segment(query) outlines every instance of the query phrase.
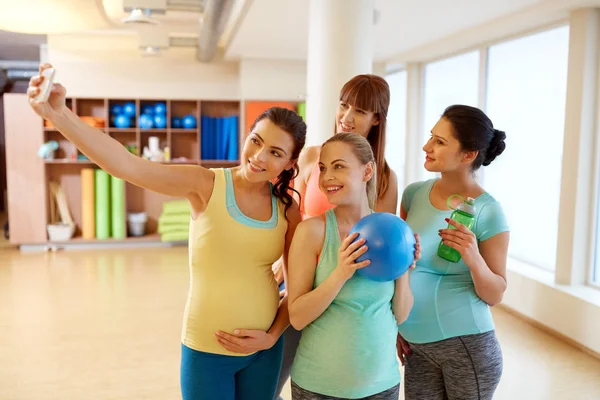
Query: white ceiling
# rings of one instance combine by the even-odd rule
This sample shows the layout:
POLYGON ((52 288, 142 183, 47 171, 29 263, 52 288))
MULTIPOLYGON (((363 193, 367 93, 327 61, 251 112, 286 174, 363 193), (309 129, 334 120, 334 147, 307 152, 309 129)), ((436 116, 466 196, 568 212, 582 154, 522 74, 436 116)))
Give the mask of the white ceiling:
MULTIPOLYGON (((374 0, 375 7, 380 13, 379 21, 375 28, 374 58, 378 61, 384 61, 395 55, 443 38, 449 35, 477 26, 537 4, 554 0, 374 0)), ((250 5, 225 53, 227 59, 257 58, 270 59, 306 59, 307 52, 308 10, 309 0, 248 0, 250 5)), ((80 30, 82 25, 111 35, 111 39, 125 28, 118 21, 123 15, 121 0, 29 0, 0 0, 0 9, 13 11, 0 16, 0 29, 12 30, 22 32, 43 30, 42 21, 51 29, 57 29, 62 33, 70 30, 68 18, 72 18, 73 29, 80 30), (30 11, 16 14, 16 8, 30 11), (38 23, 26 23, 25 17, 38 23)), ((18 48, 31 52, 31 40, 43 40, 43 36, 6 35, 0 32, 0 60, 19 55, 18 48)), ((172 33, 190 33, 196 30, 198 15, 193 13, 169 13, 161 19, 164 26, 172 33)), ((131 48, 132 54, 138 52, 138 48, 131 48)))
MULTIPOLYGON (((375 37, 374 56, 376 60, 383 61, 394 55, 420 46, 443 37, 490 21, 544 1, 542 0, 379 0, 374 0, 375 8, 380 11, 380 19, 375 28, 375 37)), ((308 22, 308 0, 254 0, 226 54, 230 58, 272 58, 305 59, 307 54, 308 22)))

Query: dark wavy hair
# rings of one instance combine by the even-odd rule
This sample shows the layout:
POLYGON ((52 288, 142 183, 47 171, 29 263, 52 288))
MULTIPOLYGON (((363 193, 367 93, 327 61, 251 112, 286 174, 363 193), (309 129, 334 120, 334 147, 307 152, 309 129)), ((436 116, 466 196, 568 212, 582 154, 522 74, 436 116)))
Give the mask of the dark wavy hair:
MULTIPOLYGON (((281 107, 271 107, 260 114, 256 119, 251 127, 250 132, 254 130, 257 123, 264 119, 268 119, 275 125, 289 134, 293 138, 294 144, 294 148, 291 155, 291 160, 297 160, 301 151, 305 144, 306 138, 307 127, 302 118, 295 111, 281 107)), ((300 199, 300 194, 290 186, 292 181, 298 175, 299 169, 296 162, 293 167, 282 171, 274 184, 273 194, 284 204, 285 215, 287 219, 287 212, 293 203, 292 191, 296 192, 300 199)))
POLYGON ((469 151, 477 151, 478 155, 473 162, 472 168, 473 172, 483 166, 487 166, 503 153, 506 146, 505 142, 506 136, 505 132, 494 128, 493 124, 489 117, 481 110, 475 107, 457 104, 447 107, 442 116, 450 122, 453 128, 453 134, 460 143, 462 150, 469 151))

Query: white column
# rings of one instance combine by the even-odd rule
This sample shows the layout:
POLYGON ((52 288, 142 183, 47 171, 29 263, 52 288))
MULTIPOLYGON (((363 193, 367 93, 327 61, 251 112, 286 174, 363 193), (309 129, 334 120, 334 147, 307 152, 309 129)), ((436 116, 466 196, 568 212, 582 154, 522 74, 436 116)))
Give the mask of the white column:
POLYGON ((556 266, 556 282, 560 284, 573 285, 584 284, 589 267, 593 262, 592 253, 587 249, 595 247, 592 241, 595 222, 598 180, 597 172, 597 164, 594 160, 595 145, 598 129, 599 69, 600 21, 600 10, 588 8, 572 11, 570 17, 570 34, 564 141, 559 218, 559 224, 556 266))
POLYGON ((307 145, 320 145, 334 133, 336 109, 340 90, 347 81, 357 74, 371 73, 373 62, 373 0, 309 0, 309 27, 307 69, 307 84, 306 115, 308 128, 307 145))
POLYGON ((423 125, 423 78, 422 74, 423 66, 419 63, 409 63, 406 65, 407 77, 407 99, 406 122, 406 152, 404 186, 423 179, 424 173, 424 169, 423 165, 425 156, 422 148, 424 144, 422 129, 423 125))

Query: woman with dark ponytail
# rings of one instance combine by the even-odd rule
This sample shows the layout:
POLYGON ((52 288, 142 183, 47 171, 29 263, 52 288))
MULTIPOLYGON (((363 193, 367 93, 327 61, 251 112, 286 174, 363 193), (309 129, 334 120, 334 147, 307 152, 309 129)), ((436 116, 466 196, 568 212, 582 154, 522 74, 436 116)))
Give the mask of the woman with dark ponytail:
MULTIPOLYGON (((400 215, 420 237, 421 255, 410 275, 410 284, 414 298, 414 305, 406 321, 400 324, 397 348, 401 360, 405 367, 405 400, 421 399, 492 399, 502 373, 502 352, 495 334, 490 307, 500 302, 506 289, 506 265, 509 240, 509 228, 501 205, 476 182, 474 171, 493 162, 505 149, 505 133, 494 128, 491 120, 479 109, 463 105, 454 105, 447 108, 432 130, 430 138, 423 148, 425 152, 425 167, 427 171, 440 173, 442 177, 409 185, 402 195, 400 215), (472 230, 457 222, 449 219, 452 211, 447 202, 451 195, 474 199, 475 223, 472 230), (461 257, 457 263, 448 261, 437 254, 440 241, 458 252, 461 257)), ((457 203, 449 203, 456 208, 457 203)))
MULTIPOLYGON (((207 168, 197 165, 167 165, 143 159, 132 154, 118 141, 85 123, 65 106, 66 89, 56 83, 47 101, 36 100, 43 78, 37 76, 31 79, 28 91, 30 105, 38 115, 49 121, 88 158, 111 175, 152 191, 189 200, 191 210, 189 237, 189 253, 190 287, 184 316, 181 343, 181 387, 183 399, 272 399, 275 394, 283 352, 283 332, 289 324, 287 297, 280 301, 278 286, 271 271, 272 264, 282 256, 285 272, 288 249, 296 227, 301 218, 299 208, 289 192, 290 182, 297 173, 297 160, 306 138, 306 125, 297 113, 283 108, 270 108, 258 117, 247 136, 240 157, 240 165, 233 168, 207 168)), ((46 64, 40 67, 40 73, 51 66, 46 64)))

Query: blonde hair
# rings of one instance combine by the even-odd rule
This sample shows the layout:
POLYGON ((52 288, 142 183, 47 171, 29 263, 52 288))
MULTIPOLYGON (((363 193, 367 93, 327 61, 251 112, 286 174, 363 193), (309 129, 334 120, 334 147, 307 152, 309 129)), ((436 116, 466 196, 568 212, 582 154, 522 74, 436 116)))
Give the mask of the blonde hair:
POLYGON ((362 164, 366 166, 369 162, 373 162, 373 173, 371 178, 366 185, 366 190, 369 207, 374 210, 377 197, 377 169, 374 154, 371 146, 367 139, 356 133, 348 133, 344 132, 331 136, 322 146, 323 149, 327 144, 337 142, 345 143, 351 146, 353 153, 362 164))

